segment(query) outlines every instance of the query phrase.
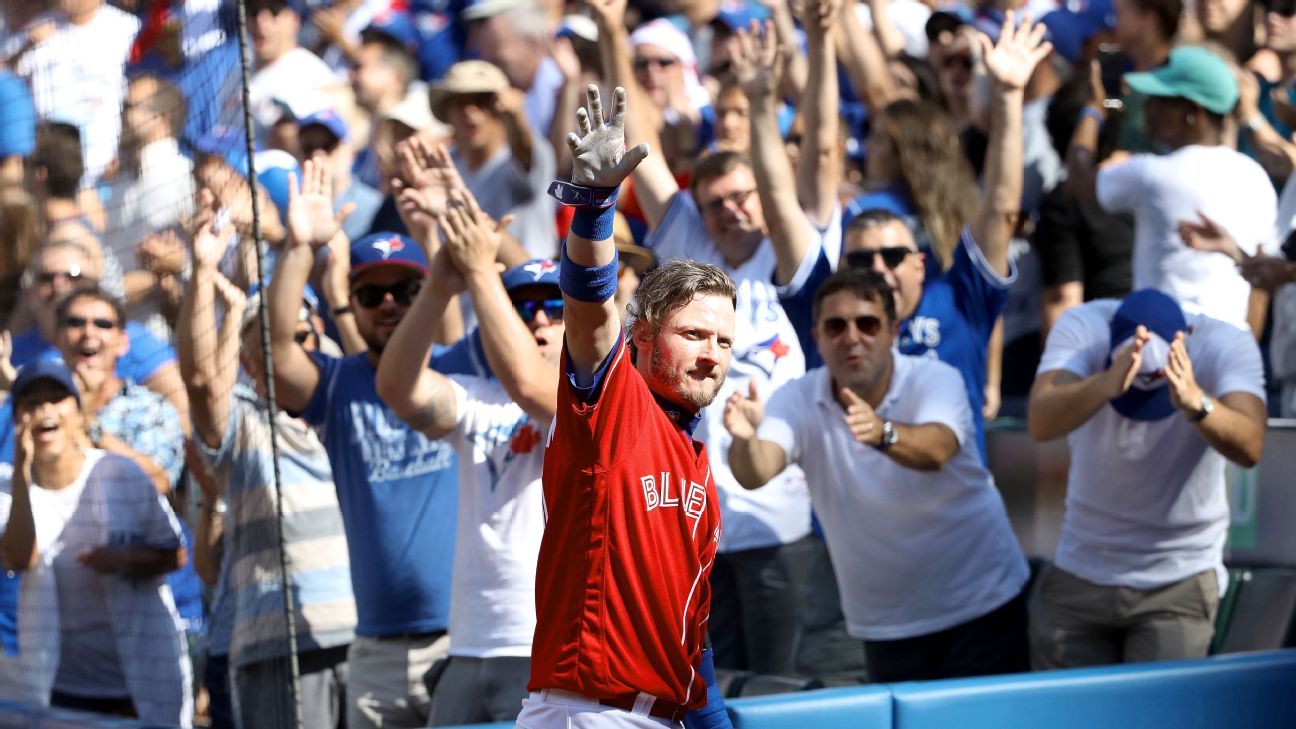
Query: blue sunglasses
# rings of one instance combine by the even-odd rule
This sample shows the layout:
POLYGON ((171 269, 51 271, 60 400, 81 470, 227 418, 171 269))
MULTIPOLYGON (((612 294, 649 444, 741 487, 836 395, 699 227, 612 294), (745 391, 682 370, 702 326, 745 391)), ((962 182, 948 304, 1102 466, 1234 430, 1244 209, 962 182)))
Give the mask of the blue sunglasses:
POLYGON ((524 323, 530 324, 539 312, 543 311, 549 320, 556 321, 563 319, 564 309, 564 302, 562 298, 552 299, 515 301, 513 306, 524 323))

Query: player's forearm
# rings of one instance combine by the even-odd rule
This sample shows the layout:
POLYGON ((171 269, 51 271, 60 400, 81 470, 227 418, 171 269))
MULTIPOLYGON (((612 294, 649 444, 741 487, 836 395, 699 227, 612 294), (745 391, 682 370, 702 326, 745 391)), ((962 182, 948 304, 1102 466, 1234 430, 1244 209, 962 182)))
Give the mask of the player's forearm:
MULTIPOLYGON (((595 241, 573 233, 569 233, 566 241, 561 286, 565 304, 565 339, 567 346, 569 364, 580 379, 592 378, 593 373, 612 351, 621 333, 621 323, 614 300, 617 253, 611 237, 595 241), (601 272, 612 272, 613 278, 610 287, 601 272)), ((578 209, 575 215, 592 214, 583 209, 578 209)))
POLYGON ((541 422, 551 420, 556 410, 559 373, 543 357, 533 335, 517 315, 499 276, 492 269, 468 273, 468 287, 473 299, 484 350, 492 371, 513 400, 531 417, 541 422))
POLYGON ((786 468, 786 456, 782 448, 774 443, 753 438, 742 439, 734 438, 729 447, 728 456, 730 469, 740 485, 749 490, 760 488, 786 468))

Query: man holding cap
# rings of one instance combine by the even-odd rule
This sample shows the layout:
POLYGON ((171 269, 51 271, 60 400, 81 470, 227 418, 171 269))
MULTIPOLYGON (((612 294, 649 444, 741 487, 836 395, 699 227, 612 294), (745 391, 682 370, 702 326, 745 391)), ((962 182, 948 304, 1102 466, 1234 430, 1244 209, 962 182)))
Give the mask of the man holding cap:
POLYGON ((368 350, 341 359, 309 351, 296 341, 302 297, 317 251, 339 234, 338 216, 333 213, 328 171, 308 159, 301 192, 294 191, 289 213, 290 235, 269 290, 272 349, 278 403, 292 414, 298 414, 319 431, 330 461, 348 543, 358 623, 348 656, 347 727, 423 727, 428 718, 429 698, 422 676, 446 653, 457 492, 456 463, 451 446, 410 429, 379 398, 374 380, 385 346, 425 282, 428 271, 426 252, 413 239, 391 233, 378 233, 353 241, 349 251, 350 303, 332 310, 332 318, 353 317, 368 350))
POLYGON ((61 360, 43 360, 22 367, 12 389, 17 436, 13 466, 0 469, 0 556, 6 569, 23 573, 18 601, 18 653, 0 656, 0 684, 5 695, 36 704, 139 717, 144 723, 190 727, 193 710, 189 656, 165 574, 185 564, 186 556, 178 520, 149 478, 131 459, 87 446, 80 394, 70 370, 61 360))
POLYGON ((1256 162, 1225 144, 1224 122, 1240 98, 1236 78, 1226 62, 1203 47, 1181 46, 1171 51, 1168 62, 1150 71, 1126 74, 1125 81, 1132 90, 1147 97, 1144 117, 1146 136, 1163 154, 1137 154, 1121 162, 1095 167, 1098 128, 1106 113, 1101 83, 1094 84, 1094 96, 1082 114, 1069 146, 1069 183, 1081 196, 1090 196, 1108 213, 1134 213, 1135 221, 1133 289, 1156 288, 1179 302, 1188 313, 1201 313, 1246 329, 1250 288, 1228 258, 1185 247, 1178 230, 1180 223, 1216 222, 1248 255, 1270 241, 1276 216, 1276 195, 1268 176, 1256 162))
POLYGON ((515 217, 508 230, 533 258, 554 258, 557 252, 557 241, 554 228, 555 208, 546 192, 555 172, 554 152, 546 140, 532 135, 525 111, 522 93, 511 87, 503 71, 486 61, 470 60, 453 65, 441 81, 430 88, 429 97, 433 115, 451 125, 453 141, 452 158, 467 188, 492 218, 499 220, 510 213, 515 217))
POLYGON ((1029 428, 1037 442, 1066 436, 1071 455, 1065 520, 1054 563, 1038 578, 1031 604, 1032 663, 1036 669, 1204 657, 1210 644, 1220 597, 1226 586, 1222 557, 1229 520, 1224 473, 1226 459, 1249 469, 1260 460, 1266 424, 1265 390, 1260 350, 1247 332, 1203 315, 1186 315, 1166 293, 1144 288, 1122 300, 1097 300, 1066 311, 1049 334, 1029 403, 1029 428))

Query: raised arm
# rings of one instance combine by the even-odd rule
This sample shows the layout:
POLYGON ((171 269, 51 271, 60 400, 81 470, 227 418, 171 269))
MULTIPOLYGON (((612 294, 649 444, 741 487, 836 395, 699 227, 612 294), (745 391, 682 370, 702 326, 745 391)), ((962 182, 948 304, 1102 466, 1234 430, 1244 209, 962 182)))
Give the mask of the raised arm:
MULTIPOLYGON (((657 129, 657 116, 634 76, 631 63, 633 55, 624 23, 627 0, 590 0, 588 6, 598 26, 599 34, 599 47, 604 84, 622 88, 627 95, 629 112, 625 119, 625 139, 647 148, 662 149, 657 129)), ((633 175, 635 195, 650 229, 657 229, 679 187, 663 156, 659 154, 650 156, 635 168, 633 175)))
MULTIPOLYGON (((804 21, 809 51, 809 67, 805 109, 806 144, 799 158, 796 173, 797 196, 801 208, 819 226, 827 225, 837 205, 837 190, 842 170, 842 162, 838 154, 839 98, 836 49, 833 28, 843 11, 840 0, 816 0, 807 3, 804 21)), ((783 52, 796 52, 785 47, 783 52)))
POLYGON ((799 50, 799 38, 791 5, 787 0, 759 0, 769 11, 778 45, 783 49, 780 89, 781 94, 795 106, 800 107, 807 88, 809 70, 806 58, 799 50))
POLYGON ((314 262, 316 249, 324 246, 337 234, 346 210, 333 213, 330 175, 324 167, 308 160, 304 162, 300 190, 295 179, 290 179, 289 234, 275 273, 268 290, 271 350, 275 373, 276 397, 280 405, 290 412, 301 412, 308 406, 320 381, 319 368, 303 347, 294 340, 303 294, 314 262))
POLYGON ((650 153, 645 143, 626 149, 624 129, 627 112, 626 90, 620 87, 615 89, 613 113, 610 122, 605 122, 598 88, 592 85, 587 88, 587 106, 577 111, 579 135, 572 133, 565 138, 574 158, 571 185, 556 181, 550 190, 562 203, 576 207, 569 235, 562 249, 561 284, 565 305, 565 339, 569 367, 581 386, 592 386, 594 374, 615 347, 622 331, 620 314, 614 302, 618 269, 617 251, 612 238, 616 193, 621 184, 650 153))
POLYGON ((545 360, 531 333, 516 312, 496 268, 500 236, 495 222, 482 212, 471 195, 465 195, 465 205, 449 209, 443 224, 446 231, 445 247, 456 267, 462 274, 472 297, 484 350, 492 371, 512 399, 533 419, 543 423, 553 419, 557 405, 557 390, 560 380, 558 370, 545 360))
POLYGON ((376 375, 376 386, 379 397, 407 425, 432 439, 442 438, 452 432, 458 421, 457 404, 453 388, 448 378, 427 366, 435 338, 435 331, 426 324, 441 317, 450 301, 456 299, 462 288, 462 278, 451 262, 447 251, 442 247, 431 261, 431 280, 437 283, 423 286, 385 347, 376 375))
POLYGON ((781 285, 790 282, 805 256, 812 239, 813 231, 798 202, 793 172, 777 123, 778 49, 771 24, 767 22, 762 32, 754 34, 738 30, 739 48, 733 59, 733 70, 750 101, 751 153, 754 174, 771 241, 776 254, 775 281, 781 285))
POLYGON ((1090 100, 1081 113, 1068 144, 1066 157, 1067 177, 1064 183, 1072 196, 1084 202, 1095 202, 1097 198, 1096 185, 1098 166, 1097 151, 1101 127, 1106 115, 1105 103, 1106 95, 1102 82, 1101 69, 1098 60, 1092 60, 1088 69, 1089 77, 1090 100))
POLYGON ((1004 277, 1010 273, 1009 244, 1016 230, 1021 208, 1021 198, 1024 175, 1022 121, 1023 90, 1035 67, 1051 50, 1051 44, 1042 41, 1047 28, 1042 24, 1032 24, 1028 16, 1021 26, 1015 26, 1014 12, 1008 11, 1005 16, 998 43, 992 46, 985 34, 977 35, 983 50, 984 64, 994 84, 991 105, 991 126, 985 164, 984 189, 969 225, 974 239, 994 271, 1004 277))
POLYGON ((240 328, 247 297, 230 285, 223 296, 226 300, 226 315, 218 336, 216 318, 217 281, 224 279, 217 268, 234 232, 227 229, 221 236, 212 232, 212 218, 208 217, 194 234, 192 245, 193 271, 183 298, 177 323, 176 344, 181 377, 188 392, 193 426, 197 437, 210 448, 219 448, 226 432, 231 411, 232 391, 237 380, 240 328))
POLYGON ((887 60, 875 37, 863 27, 854 11, 854 2, 844 2, 841 7, 840 21, 835 29, 837 43, 841 50, 842 62, 857 93, 863 98, 869 110, 875 113, 881 110, 895 98, 895 83, 887 64, 887 60))

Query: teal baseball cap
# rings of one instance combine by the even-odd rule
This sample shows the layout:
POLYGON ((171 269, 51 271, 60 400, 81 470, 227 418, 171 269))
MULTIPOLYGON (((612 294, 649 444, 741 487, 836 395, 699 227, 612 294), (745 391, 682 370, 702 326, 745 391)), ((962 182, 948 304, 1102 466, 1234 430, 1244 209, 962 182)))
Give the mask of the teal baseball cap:
POLYGON ((1167 63, 1150 71, 1128 73, 1124 77, 1130 88, 1147 96, 1184 98, 1216 114, 1226 115, 1232 112, 1239 98, 1239 90, 1237 80, 1228 64, 1217 55, 1204 48, 1192 46, 1180 46, 1171 51, 1167 63))

